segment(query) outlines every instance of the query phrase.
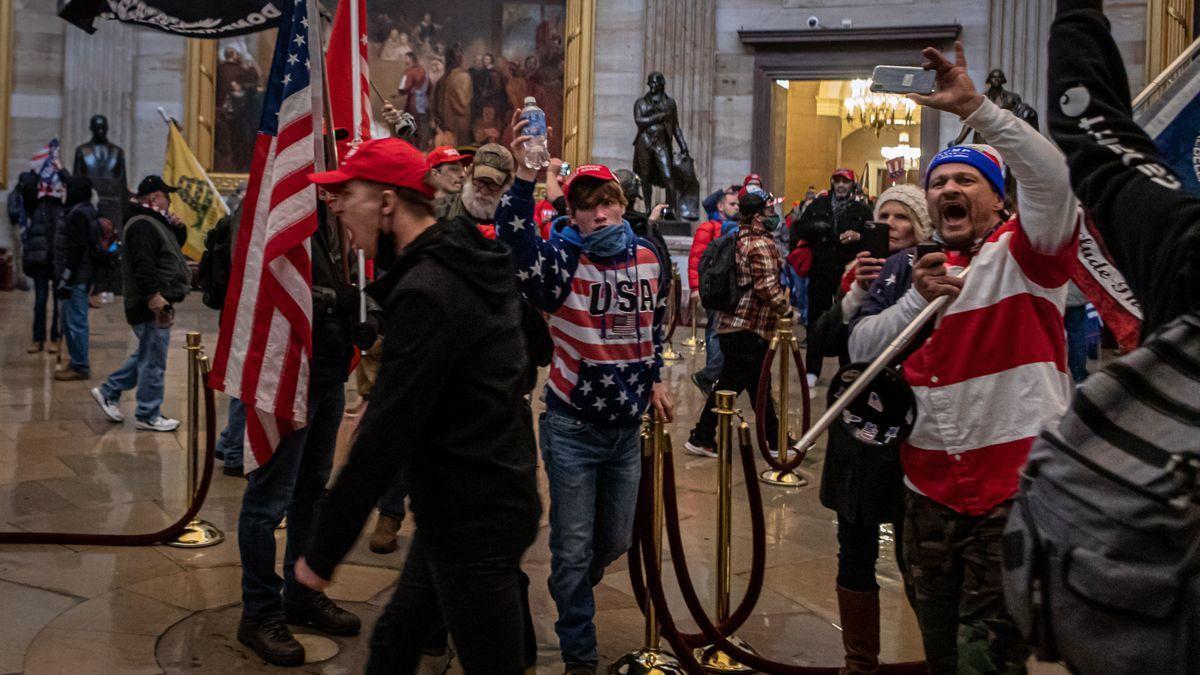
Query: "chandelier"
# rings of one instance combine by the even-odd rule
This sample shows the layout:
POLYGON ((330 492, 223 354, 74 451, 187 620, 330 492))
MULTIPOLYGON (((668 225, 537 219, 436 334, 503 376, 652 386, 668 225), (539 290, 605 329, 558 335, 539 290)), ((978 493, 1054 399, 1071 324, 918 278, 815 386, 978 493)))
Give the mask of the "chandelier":
POLYGON ((864 127, 872 129, 878 137, 883 130, 912 124, 916 103, 906 97, 888 93, 878 93, 870 91, 871 80, 856 79, 850 82, 852 95, 844 100, 846 111, 846 121, 850 123, 858 122, 864 127))
POLYGON ((903 167, 907 170, 914 170, 918 168, 921 155, 921 148, 910 146, 910 135, 906 132, 901 132, 899 136, 899 146, 886 146, 881 149, 881 154, 885 160, 903 160, 903 167))

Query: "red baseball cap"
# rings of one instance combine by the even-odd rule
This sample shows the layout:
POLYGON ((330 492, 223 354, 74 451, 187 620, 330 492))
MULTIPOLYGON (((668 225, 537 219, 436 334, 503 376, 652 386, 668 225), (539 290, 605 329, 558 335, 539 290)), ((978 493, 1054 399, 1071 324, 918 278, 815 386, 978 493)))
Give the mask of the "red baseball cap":
POLYGON ((571 191, 578 181, 617 182, 617 178, 607 166, 595 164, 579 166, 564 187, 564 193, 569 203, 571 200, 571 191))
POLYGON ((743 187, 744 187, 752 183, 756 183, 761 186, 763 183, 761 176, 755 173, 752 173, 747 175, 744 179, 743 183, 743 187))
POLYGON ((453 147, 449 146, 440 146, 433 149, 429 154, 427 158, 429 168, 431 169, 447 163, 459 163, 465 166, 472 162, 472 157, 463 154, 453 147))
POLYGON ((856 182, 856 176, 853 170, 846 168, 837 168, 831 176, 831 179, 839 177, 845 178, 851 182, 856 182))
POLYGON ((307 176, 311 183, 324 186, 341 184, 353 179, 360 179, 414 190, 430 198, 434 197, 435 189, 423 181, 428 169, 425 156, 408 142, 395 138, 385 138, 368 140, 351 149, 345 156, 337 170, 311 174, 307 176))

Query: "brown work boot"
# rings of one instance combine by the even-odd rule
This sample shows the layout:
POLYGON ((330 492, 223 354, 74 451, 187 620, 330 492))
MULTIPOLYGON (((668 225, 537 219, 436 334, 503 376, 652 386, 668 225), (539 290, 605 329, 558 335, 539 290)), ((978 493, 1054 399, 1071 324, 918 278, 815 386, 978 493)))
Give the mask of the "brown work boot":
POLYGON ((44 351, 45 347, 45 342, 32 342, 30 346, 27 350, 27 353, 31 354, 38 353, 44 351))
POLYGON ((373 553, 386 554, 396 551, 398 547, 397 534, 401 526, 402 521, 393 517, 380 513, 375 529, 369 540, 369 548, 373 553))
POLYGON ((53 341, 46 344, 46 352, 53 354, 58 353, 59 349, 58 341, 53 341))
POLYGON ((852 591, 838 586, 837 591, 840 620, 842 625, 843 643, 845 654, 845 666, 839 672, 844 675, 866 673, 876 673, 879 667, 880 633, 879 590, 864 592, 852 591))
POLYGON ((69 367, 58 370, 55 372, 54 379, 57 381, 79 381, 89 379, 89 375, 73 368, 69 367))

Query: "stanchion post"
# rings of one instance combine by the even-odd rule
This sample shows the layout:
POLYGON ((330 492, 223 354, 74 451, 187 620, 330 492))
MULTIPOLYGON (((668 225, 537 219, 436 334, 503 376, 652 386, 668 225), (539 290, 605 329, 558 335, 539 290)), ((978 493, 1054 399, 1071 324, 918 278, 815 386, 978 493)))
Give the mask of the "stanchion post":
MULTIPOLYGON (((188 407, 187 428, 187 483, 186 488, 188 509, 192 507, 197 496, 202 470, 199 437, 200 429, 201 389, 208 362, 202 351, 201 333, 189 331, 186 335, 188 407)), ((176 539, 164 543, 169 546, 184 548, 198 548, 212 546, 224 542, 225 536, 218 528, 196 516, 176 539)))
MULTIPOLYGON (((779 464, 785 464, 788 460, 789 444, 788 412, 790 405, 790 365, 789 361, 796 338, 793 331, 793 319, 786 315, 779 319, 776 336, 772 339, 772 347, 777 347, 776 356, 778 364, 779 393, 777 448, 779 464)), ((761 482, 773 485, 793 488, 807 486, 808 480, 792 472, 786 472, 769 468, 760 475, 761 482)))
MULTIPOLYGON (((717 437, 718 467, 718 508, 716 548, 716 591, 715 598, 716 620, 719 624, 730 616, 731 599, 732 553, 732 506, 734 441, 733 418, 737 413, 734 407, 737 393, 727 390, 716 391, 717 437)), ((754 671, 735 660, 716 645, 696 649, 695 656, 707 671, 718 673, 741 673, 754 671)), ((741 639, 731 635, 726 638, 740 647, 747 646, 741 639)))
POLYGON ((662 358, 666 361, 674 361, 679 360, 683 357, 674 350, 671 340, 672 327, 676 321, 679 309, 678 302, 679 276, 677 266, 672 263, 672 272, 669 279, 668 296, 668 311, 666 324, 663 329, 666 342, 663 347, 662 358))
MULTIPOLYGON (((649 459, 653 480, 652 533, 654 569, 645 569, 646 577, 662 574, 662 532, 664 516, 663 466, 668 445, 663 419, 656 414, 654 418, 647 414, 643 418, 641 445, 643 457, 649 459)), ((686 671, 671 653, 661 649, 660 627, 656 609, 647 586, 645 601, 645 638, 642 648, 627 654, 611 665, 609 672, 624 675, 683 675, 686 671)))
POLYGON ((704 350, 705 346, 704 342, 698 338, 697 317, 697 301, 690 298, 688 303, 690 315, 690 336, 684 340, 682 344, 694 353, 704 350))

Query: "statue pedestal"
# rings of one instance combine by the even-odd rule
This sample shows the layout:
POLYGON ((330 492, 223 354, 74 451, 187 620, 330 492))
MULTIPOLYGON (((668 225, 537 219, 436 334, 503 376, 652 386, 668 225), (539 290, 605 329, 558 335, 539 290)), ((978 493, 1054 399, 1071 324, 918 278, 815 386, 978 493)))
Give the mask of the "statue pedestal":
POLYGON ((690 240, 694 235, 693 230, 694 222, 686 220, 660 220, 655 222, 659 232, 666 238, 675 237, 686 237, 690 240))

